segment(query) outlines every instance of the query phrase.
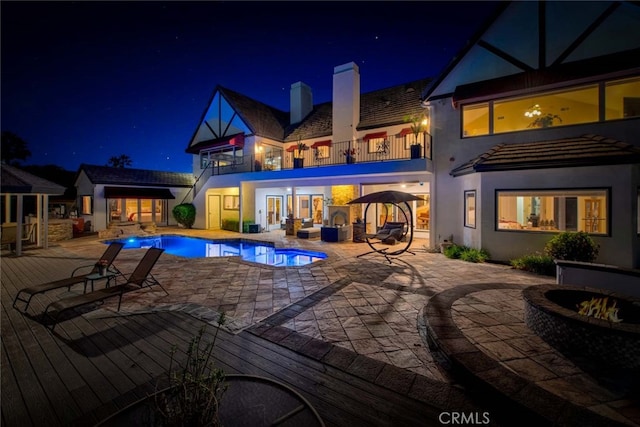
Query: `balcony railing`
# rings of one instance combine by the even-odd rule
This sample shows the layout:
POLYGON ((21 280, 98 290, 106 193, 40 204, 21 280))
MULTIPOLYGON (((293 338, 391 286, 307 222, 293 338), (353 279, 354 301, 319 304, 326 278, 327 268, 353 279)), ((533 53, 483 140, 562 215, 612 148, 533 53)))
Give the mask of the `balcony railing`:
POLYGON ((303 168, 321 167, 339 165, 350 163, 369 163, 402 160, 416 158, 431 158, 431 139, 429 134, 425 134, 425 142, 417 143, 420 147, 419 154, 414 151, 413 158, 411 145, 405 141, 404 137, 389 136, 383 139, 365 141, 360 139, 353 141, 340 142, 334 143, 330 146, 322 146, 314 148, 309 147, 301 152, 297 150, 290 152, 283 150, 272 151, 268 154, 260 153, 253 155, 232 158, 235 162, 212 160, 208 166, 211 170, 211 175, 217 175, 274 170, 285 170, 295 168, 294 158, 302 158, 303 168))

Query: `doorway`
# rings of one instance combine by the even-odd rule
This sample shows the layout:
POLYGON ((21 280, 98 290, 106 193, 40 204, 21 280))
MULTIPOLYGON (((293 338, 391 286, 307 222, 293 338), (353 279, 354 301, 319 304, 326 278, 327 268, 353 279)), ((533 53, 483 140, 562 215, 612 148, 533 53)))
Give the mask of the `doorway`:
POLYGON ((221 206, 220 195, 208 195, 208 210, 207 208, 208 215, 207 219, 208 225, 208 229, 217 230, 221 229, 221 206))
POLYGON ((276 229, 280 228, 283 200, 283 196, 267 196, 266 202, 267 210, 267 230, 276 229))

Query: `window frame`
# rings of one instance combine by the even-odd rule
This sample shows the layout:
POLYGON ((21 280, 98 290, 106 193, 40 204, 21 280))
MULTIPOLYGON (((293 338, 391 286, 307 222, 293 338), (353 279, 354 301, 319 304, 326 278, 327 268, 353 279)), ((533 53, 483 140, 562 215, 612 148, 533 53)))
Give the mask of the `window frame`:
MULTIPOLYGON (((606 204, 603 210, 606 217, 605 221, 606 232, 591 232, 584 230, 589 236, 606 237, 611 237, 612 217, 612 202, 611 197, 612 191, 612 187, 560 187, 558 188, 496 188, 494 191, 494 231, 499 232, 520 232, 538 234, 543 233, 556 234, 572 230, 535 230, 523 228, 513 229, 499 227, 500 220, 499 215, 499 205, 500 193, 540 193, 539 195, 530 197, 550 197, 544 193, 557 193, 565 191, 570 193, 564 197, 586 197, 586 194, 577 195, 578 192, 603 192, 606 204)), ((584 220, 577 215, 578 230, 580 221, 584 220)))
POLYGON ((92 195, 82 195, 80 200, 81 202, 81 214, 84 215, 93 215, 94 209, 93 205, 94 199, 92 195), (88 207, 88 211, 84 208, 88 207))
POLYGON ((464 227, 473 229, 477 228, 477 193, 475 189, 473 190, 464 190, 464 227), (470 209, 469 200, 473 200, 473 222, 469 221, 470 217, 469 212, 470 209))
POLYGON ((495 102, 504 103, 521 99, 526 99, 531 98, 532 102, 537 97, 541 97, 575 91, 585 90, 595 86, 599 94, 596 101, 596 108, 598 112, 596 121, 590 121, 574 123, 559 123, 554 127, 569 126, 577 126, 621 120, 640 119, 640 115, 618 118, 606 118, 607 103, 606 91, 608 87, 613 87, 618 84, 622 85, 640 79, 640 75, 634 75, 621 78, 610 79, 560 87, 550 88, 545 90, 535 91, 518 95, 502 97, 498 96, 488 99, 478 100, 467 102, 461 101, 459 110, 460 118, 460 126, 459 135, 460 139, 466 139, 489 136, 504 135, 512 133, 541 130, 546 128, 529 127, 522 129, 517 129, 500 132, 496 132, 494 124, 495 114, 495 102), (487 133, 472 135, 465 135, 465 110, 480 108, 486 104, 489 114, 489 127, 487 133))

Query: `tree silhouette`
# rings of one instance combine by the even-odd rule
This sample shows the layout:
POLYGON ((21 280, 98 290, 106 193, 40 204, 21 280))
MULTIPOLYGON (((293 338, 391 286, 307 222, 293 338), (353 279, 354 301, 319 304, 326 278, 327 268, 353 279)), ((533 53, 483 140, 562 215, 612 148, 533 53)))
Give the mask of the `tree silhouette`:
POLYGON ((131 166, 132 162, 131 158, 127 155, 126 154, 122 154, 119 156, 111 156, 107 164, 107 166, 109 166, 119 168, 125 168, 129 166, 131 166))
POLYGON ((2 131, 1 136, 1 161, 7 164, 16 166, 20 164, 20 162, 25 160, 32 155, 27 146, 27 143, 19 136, 9 131, 2 131))

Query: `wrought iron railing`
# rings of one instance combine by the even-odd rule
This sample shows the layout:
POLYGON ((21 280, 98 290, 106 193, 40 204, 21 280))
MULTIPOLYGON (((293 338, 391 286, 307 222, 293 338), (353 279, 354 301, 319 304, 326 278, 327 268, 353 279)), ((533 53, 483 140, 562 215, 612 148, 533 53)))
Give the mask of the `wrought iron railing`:
POLYGON ((425 134, 424 142, 419 142, 420 150, 412 152, 411 146, 403 137, 389 136, 383 139, 370 140, 366 141, 361 139, 350 141, 332 143, 331 146, 321 146, 314 148, 309 147, 301 152, 297 150, 290 152, 283 150, 279 153, 273 151, 269 154, 259 153, 252 155, 246 155, 236 159, 235 164, 223 165, 213 160, 211 167, 211 175, 217 175, 259 171, 292 169, 296 167, 294 158, 302 158, 303 168, 331 166, 352 163, 366 163, 405 160, 413 158, 431 158, 431 139, 429 134, 425 134))

